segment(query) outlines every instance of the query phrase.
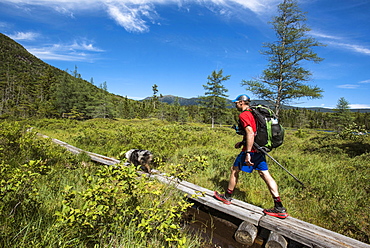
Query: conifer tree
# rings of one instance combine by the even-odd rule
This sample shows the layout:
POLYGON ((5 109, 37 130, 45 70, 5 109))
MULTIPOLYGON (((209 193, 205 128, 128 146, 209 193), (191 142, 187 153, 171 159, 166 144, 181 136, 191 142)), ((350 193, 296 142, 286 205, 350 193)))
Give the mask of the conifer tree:
POLYGON ((106 81, 102 83, 99 87, 101 90, 97 92, 95 101, 95 106, 94 110, 92 114, 94 118, 112 118, 114 114, 113 113, 113 108, 111 102, 109 98, 109 94, 106 81))
POLYGON ((51 67, 48 67, 48 68, 45 74, 40 77, 38 82, 36 86, 35 101, 37 108, 36 106, 37 111, 36 116, 41 117, 49 117, 53 116, 54 113, 55 115, 55 110, 53 107, 53 99, 51 99, 52 95, 51 93, 52 85, 56 84, 56 78, 54 73, 53 72, 51 67))
POLYGON ((213 71, 211 75, 207 77, 208 81, 206 85, 203 85, 204 89, 206 90, 205 95, 200 97, 201 101, 199 103, 206 107, 206 111, 209 115, 211 119, 212 124, 212 128, 214 127, 215 121, 219 119, 225 112, 227 105, 227 99, 225 98, 229 96, 225 94, 228 90, 224 87, 222 83, 230 78, 231 75, 223 76, 223 71, 222 69, 217 72, 213 71))
POLYGON ((153 109, 155 110, 157 107, 158 100, 159 98, 157 94, 158 94, 158 87, 155 83, 152 87, 153 93, 153 95, 151 99, 153 103, 153 109))
POLYGON ((74 91, 73 83, 70 77, 69 78, 67 73, 63 74, 62 78, 54 85, 53 84, 52 92, 52 96, 54 100, 54 104, 55 108, 60 115, 62 116, 67 113, 69 113, 73 106, 73 103, 71 97, 74 91))
POLYGON ((334 109, 335 113, 333 115, 334 123, 335 125, 334 126, 339 130, 343 129, 346 126, 352 123, 354 119, 351 114, 349 103, 344 97, 340 97, 338 101, 336 107, 336 109, 334 109))
POLYGON ((311 30, 305 23, 306 19, 305 14, 299 8, 296 0, 284 0, 278 7, 278 14, 271 23, 275 32, 277 37, 277 41, 272 43, 264 43, 265 50, 260 53, 267 56, 269 63, 267 67, 257 79, 247 81, 243 80, 242 85, 245 85, 247 90, 252 92, 261 99, 267 100, 273 104, 275 108, 275 113, 278 115, 282 104, 290 102, 295 99, 299 99, 304 97, 310 99, 321 98, 323 90, 316 86, 312 86, 305 84, 311 80, 311 72, 300 64, 305 61, 311 61, 317 63, 323 60, 311 48, 324 45, 318 42, 307 34, 311 30))

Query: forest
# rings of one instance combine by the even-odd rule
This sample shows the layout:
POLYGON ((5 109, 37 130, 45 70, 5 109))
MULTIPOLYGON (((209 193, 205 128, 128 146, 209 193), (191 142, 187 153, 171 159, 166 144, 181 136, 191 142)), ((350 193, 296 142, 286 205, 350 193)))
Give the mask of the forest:
MULTIPOLYGON (((94 118, 118 118, 133 119, 156 118, 163 120, 181 122, 212 123, 212 119, 217 125, 231 125, 235 123, 238 114, 227 101, 225 97, 218 97, 226 103, 212 108, 206 104, 202 104, 201 95, 198 104, 188 105, 180 105, 180 99, 175 97, 171 104, 160 101, 165 98, 159 94, 158 85, 153 85, 153 95, 141 101, 137 101, 109 93, 107 83, 103 82, 97 87, 93 80, 87 81, 82 78, 76 66, 73 71, 63 71, 45 63, 31 54, 19 44, 0 33, 0 56, 1 60, 0 69, 0 90, 1 96, 0 119, 37 118, 64 118, 84 120, 94 118)), ((347 108, 339 108, 338 111, 330 112, 315 111, 302 108, 285 107, 281 111, 279 117, 282 124, 287 127, 298 128, 331 129, 338 129, 338 123, 343 115, 349 116, 349 120, 366 129, 370 129, 370 112, 352 112, 347 108)), ((222 76, 222 69, 220 74, 212 75, 208 79, 212 84, 212 80, 222 76)), ((208 93, 206 88, 205 95, 208 93)))

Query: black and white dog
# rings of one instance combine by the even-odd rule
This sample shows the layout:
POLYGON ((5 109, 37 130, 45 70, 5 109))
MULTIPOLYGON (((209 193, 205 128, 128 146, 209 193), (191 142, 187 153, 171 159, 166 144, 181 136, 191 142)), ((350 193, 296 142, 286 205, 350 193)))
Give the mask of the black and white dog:
POLYGON ((153 156, 151 152, 147 150, 132 149, 125 153, 125 157, 127 158, 128 162, 133 164, 137 167, 139 165, 141 165, 141 169, 148 173, 151 173, 151 170, 150 165, 153 159, 153 156))

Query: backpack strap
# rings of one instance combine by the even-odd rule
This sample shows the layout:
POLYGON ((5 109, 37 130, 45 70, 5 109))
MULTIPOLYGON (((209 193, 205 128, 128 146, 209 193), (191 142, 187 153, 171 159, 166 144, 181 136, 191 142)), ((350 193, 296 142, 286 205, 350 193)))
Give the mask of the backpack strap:
POLYGON ((247 111, 252 112, 252 109, 248 109, 241 111, 243 112, 247 111))

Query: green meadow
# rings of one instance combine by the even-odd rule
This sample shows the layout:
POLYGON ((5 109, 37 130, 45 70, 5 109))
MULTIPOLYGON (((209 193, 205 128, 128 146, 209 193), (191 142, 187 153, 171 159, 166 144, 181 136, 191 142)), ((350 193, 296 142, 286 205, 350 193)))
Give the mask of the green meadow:
MULTIPOLYGON (((36 135, 40 133, 63 141, 84 150, 124 160, 124 153, 131 148, 151 150, 155 157, 154 168, 209 189, 223 191, 227 185, 231 165, 239 150, 233 147, 241 138, 229 127, 212 127, 204 124, 167 122, 155 119, 95 119, 83 121, 69 120, 42 119, 19 122, 5 121, 0 123, 1 175, 0 214, 0 246, 11 247, 202 247, 204 242, 190 234, 181 224, 181 216, 190 205, 181 193, 170 187, 144 177, 138 177, 133 167, 105 166, 92 163, 86 154, 74 155, 55 145, 49 140, 36 135), (32 126, 32 131, 25 131, 32 126)), ((370 156, 370 135, 358 135, 351 132, 343 133, 318 131, 307 129, 286 129, 285 144, 269 153, 305 184, 304 188, 274 162, 268 159, 271 174, 276 179, 283 202, 291 216, 370 244, 370 156)), ((265 208, 271 208, 273 203, 266 186, 255 171, 251 174, 241 173, 234 198, 265 208)))

